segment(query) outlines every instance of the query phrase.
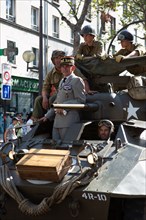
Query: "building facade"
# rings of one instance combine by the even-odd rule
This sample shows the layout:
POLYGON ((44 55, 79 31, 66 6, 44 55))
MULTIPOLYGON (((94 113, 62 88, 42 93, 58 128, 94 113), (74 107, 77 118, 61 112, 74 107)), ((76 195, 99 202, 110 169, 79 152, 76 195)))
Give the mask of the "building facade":
MULTIPOLYGON (((18 48, 18 55, 14 56, 13 57, 13 53, 6 56, 0 56, 0 74, 2 74, 2 64, 5 63, 10 64, 12 68, 12 96, 11 101, 7 101, 9 107, 6 111, 10 111, 13 109, 18 112, 22 112, 24 113, 30 111, 33 107, 34 98, 38 95, 38 89, 39 87, 38 82, 39 75, 38 71, 39 51, 39 45, 40 33, 39 20, 40 10, 42 10, 42 22, 43 48, 43 79, 48 71, 48 69, 52 67, 51 58, 52 51, 56 49, 64 50, 68 55, 72 55, 73 45, 72 32, 70 28, 61 20, 61 16, 58 12, 55 7, 61 7, 60 8, 61 11, 69 11, 69 7, 64 9, 63 1, 54 0, 55 8, 46 2, 42 0, 42 9, 40 6, 40 0, 21 1, 17 0, 5 0, 0 2, 0 31, 1 35, 0 40, 0 48, 18 48), (35 58, 33 62, 29 63, 29 66, 33 69, 27 69, 27 63, 23 59, 23 53, 28 50, 34 52, 35 58), (35 89, 28 88, 31 84, 35 84, 35 89), (26 99, 28 100, 26 103, 26 99), (25 100, 23 104, 23 100, 25 100)), ((3 101, 1 99, 1 106, 3 105, 3 101)))

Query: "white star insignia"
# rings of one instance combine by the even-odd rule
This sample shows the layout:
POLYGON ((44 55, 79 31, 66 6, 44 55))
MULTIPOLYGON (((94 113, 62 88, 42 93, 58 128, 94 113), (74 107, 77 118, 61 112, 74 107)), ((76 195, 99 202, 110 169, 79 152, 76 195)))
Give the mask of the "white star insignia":
MULTIPOLYGON (((132 116, 137 119, 138 119, 137 114, 136 113, 139 108, 133 106, 131 102, 129 102, 129 105, 127 110, 128 114, 127 119, 128 119, 132 116)), ((125 108, 124 110, 126 110, 125 108)))

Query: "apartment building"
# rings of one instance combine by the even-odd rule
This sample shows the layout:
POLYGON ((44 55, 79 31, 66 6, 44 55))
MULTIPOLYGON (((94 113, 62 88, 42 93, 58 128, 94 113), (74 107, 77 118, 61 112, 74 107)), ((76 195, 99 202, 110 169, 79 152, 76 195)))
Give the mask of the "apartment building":
MULTIPOLYGON (((4 0, 0 2, 0 31, 1 35, 0 40, 0 48, 18 48, 18 55, 14 56, 0 56, 0 73, 1 75, 3 70, 2 68, 3 64, 10 64, 12 69, 11 73, 12 77, 12 94, 11 101, 6 101, 8 106, 6 111, 14 111, 26 113, 26 112, 30 111, 33 107, 34 98, 38 95, 39 81, 38 65, 39 57, 40 33, 40 21, 39 17, 41 9, 42 15, 43 57, 43 79, 51 65, 51 55, 53 50, 58 49, 64 50, 68 55, 72 55, 73 43, 73 35, 71 29, 67 26, 65 22, 62 22, 61 17, 55 7, 57 7, 60 7, 60 11, 68 12, 69 8, 64 7, 63 1, 53 0, 55 8, 46 2, 38 0, 18 1, 20 0, 4 0), (23 53, 28 50, 34 52, 35 58, 32 62, 28 64, 28 72, 27 69, 27 64, 23 58, 23 53)), ((85 21, 86 24, 89 21, 85 21)))

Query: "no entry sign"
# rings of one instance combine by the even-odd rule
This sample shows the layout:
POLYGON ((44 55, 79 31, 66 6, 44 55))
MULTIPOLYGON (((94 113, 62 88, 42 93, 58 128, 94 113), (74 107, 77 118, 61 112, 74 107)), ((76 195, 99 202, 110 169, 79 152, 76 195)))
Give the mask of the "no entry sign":
POLYGON ((11 84, 11 65, 7 64, 2 64, 2 83, 5 84, 11 84))

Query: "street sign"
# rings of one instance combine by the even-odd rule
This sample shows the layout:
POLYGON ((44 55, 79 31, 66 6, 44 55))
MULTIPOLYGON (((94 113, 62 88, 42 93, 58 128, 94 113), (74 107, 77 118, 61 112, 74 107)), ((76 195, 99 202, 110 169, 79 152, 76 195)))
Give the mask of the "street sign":
POLYGON ((1 93, 1 99, 6 100, 10 100, 11 98, 11 85, 2 84, 1 93))
POLYGON ((2 83, 5 84, 11 84, 11 73, 12 69, 11 71, 11 65, 6 63, 3 63, 2 66, 2 83))

